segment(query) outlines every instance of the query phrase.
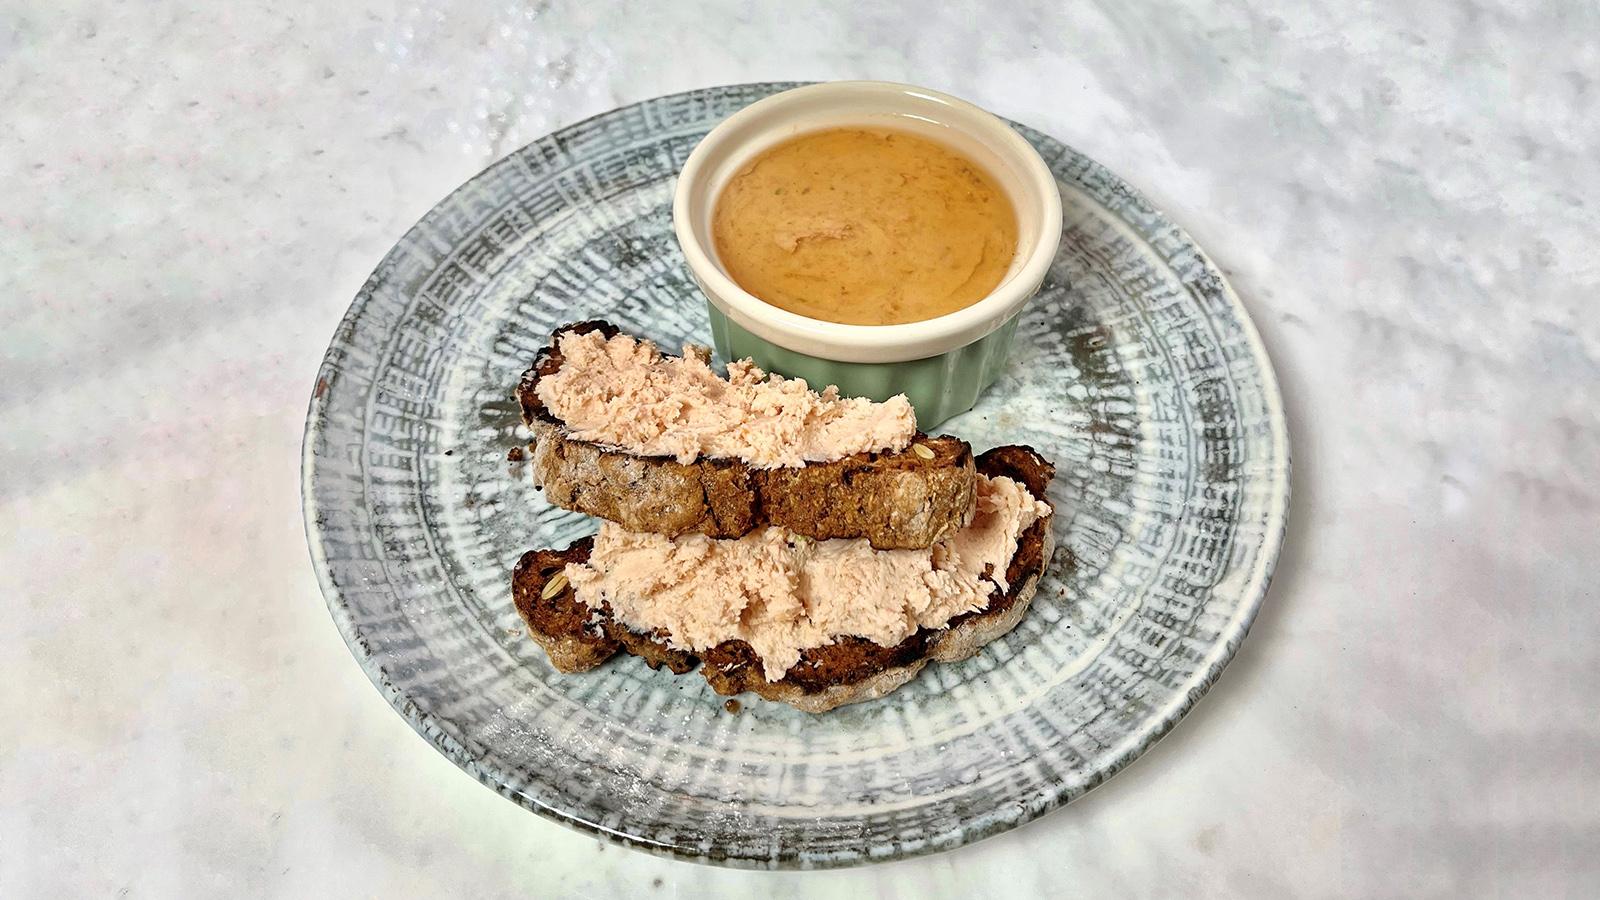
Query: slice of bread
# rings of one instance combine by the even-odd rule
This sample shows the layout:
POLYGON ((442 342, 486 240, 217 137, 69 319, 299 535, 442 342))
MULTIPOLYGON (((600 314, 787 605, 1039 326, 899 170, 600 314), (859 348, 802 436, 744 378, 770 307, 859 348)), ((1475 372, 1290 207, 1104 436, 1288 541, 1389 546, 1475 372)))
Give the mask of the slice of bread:
MULTIPOLYGON (((895 647, 885 647, 857 637, 844 637, 832 644, 803 651, 800 660, 777 682, 765 681, 758 656, 745 641, 727 641, 698 656, 670 648, 662 635, 646 635, 631 631, 613 619, 608 605, 594 611, 578 601, 562 573, 566 564, 587 561, 592 541, 586 537, 562 551, 536 550, 523 554, 513 574, 513 597, 518 610, 558 671, 579 672, 594 668, 621 650, 644 659, 654 669, 664 665, 679 675, 699 664, 703 675, 718 694, 731 695, 747 691, 814 713, 884 696, 911 680, 930 661, 948 662, 964 659, 1014 628, 1023 617, 1053 552, 1052 516, 1044 516, 1024 530, 1005 574, 1009 589, 992 595, 986 608, 957 616, 940 629, 921 629, 895 647)), ((1054 467, 1029 447, 1003 446, 978 456, 976 470, 985 475, 1010 477, 1042 501, 1054 467)))
POLYGON ((735 538, 765 525, 777 525, 814 539, 865 538, 875 549, 921 549, 947 537, 969 522, 977 484, 970 445, 954 437, 917 435, 912 446, 898 453, 859 453, 834 462, 809 464, 799 468, 756 469, 737 459, 701 459, 687 465, 666 457, 645 457, 568 436, 568 430, 537 397, 538 380, 559 371, 564 362, 556 341, 562 333, 598 331, 608 338, 620 333, 614 324, 592 320, 560 328, 523 376, 516 392, 524 420, 533 433, 529 466, 535 483, 556 506, 608 519, 629 529, 675 536, 698 532, 714 538, 735 538))

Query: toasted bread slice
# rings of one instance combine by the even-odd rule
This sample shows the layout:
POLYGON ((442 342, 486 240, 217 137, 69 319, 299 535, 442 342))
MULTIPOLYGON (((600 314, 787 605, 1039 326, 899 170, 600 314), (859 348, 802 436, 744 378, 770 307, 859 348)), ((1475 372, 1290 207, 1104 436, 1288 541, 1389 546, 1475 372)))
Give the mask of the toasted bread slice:
MULTIPOLYGON (((670 648, 662 636, 634 633, 611 618, 609 607, 594 611, 578 601, 562 574, 565 564, 587 561, 592 539, 584 538, 563 551, 537 550, 526 553, 517 564, 513 578, 513 598, 534 639, 546 650, 553 666, 566 673, 593 669, 620 650, 641 657, 654 669, 664 665, 680 675, 700 663, 702 674, 718 694, 731 695, 747 691, 814 713, 884 696, 911 680, 930 661, 949 662, 964 659, 1014 628, 1023 617, 1053 552, 1052 516, 1044 516, 1024 530, 1006 573, 1008 589, 992 596, 984 609, 962 614, 939 629, 921 629, 893 648, 855 637, 841 638, 831 645, 807 649, 779 682, 766 682, 758 656, 745 641, 728 641, 698 656, 670 648)), ((1004 446, 978 456, 975 469, 985 475, 1010 477, 1042 500, 1054 467, 1028 447, 1004 446)))
POLYGON ((834 462, 809 464, 799 468, 756 469, 737 459, 701 459, 687 465, 665 457, 645 457, 568 436, 566 425, 554 417, 537 396, 538 380, 559 370, 564 361, 556 343, 561 333, 598 331, 608 338, 620 332, 614 325, 594 320, 560 328, 521 380, 516 392, 525 422, 534 433, 529 466, 535 483, 553 505, 611 520, 631 530, 659 533, 671 537, 697 532, 715 538, 735 538, 763 526, 776 525, 815 539, 864 538, 876 549, 921 549, 949 536, 969 522, 977 484, 971 447, 959 438, 918 435, 912 447, 897 453, 859 453, 834 462))

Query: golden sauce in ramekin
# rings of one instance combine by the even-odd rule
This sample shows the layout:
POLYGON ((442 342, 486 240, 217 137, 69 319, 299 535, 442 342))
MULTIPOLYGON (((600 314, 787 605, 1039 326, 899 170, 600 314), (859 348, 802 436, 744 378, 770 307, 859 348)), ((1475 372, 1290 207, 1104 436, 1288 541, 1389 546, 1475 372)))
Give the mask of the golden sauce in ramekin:
POLYGON ((922 321, 962 309, 987 296, 1007 274, 1018 246, 1018 219, 1011 200, 976 162, 937 142, 907 133, 883 129, 841 128, 803 134, 762 152, 733 177, 717 200, 711 225, 716 252, 727 274, 744 290, 765 302, 806 317, 847 324, 884 325, 922 321))

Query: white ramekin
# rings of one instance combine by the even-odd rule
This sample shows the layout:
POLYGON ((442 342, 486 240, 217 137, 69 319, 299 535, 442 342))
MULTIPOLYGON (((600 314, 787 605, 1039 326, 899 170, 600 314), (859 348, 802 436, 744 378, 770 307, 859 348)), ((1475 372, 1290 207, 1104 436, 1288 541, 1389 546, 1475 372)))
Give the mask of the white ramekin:
MULTIPOLYGON (((769 96, 735 113, 711 131, 692 151, 680 174, 673 205, 674 230, 693 276, 707 296, 720 353, 742 348, 768 369, 812 378, 821 373, 807 359, 848 365, 823 367, 847 393, 876 394, 895 388, 893 372, 879 372, 882 389, 853 385, 849 363, 880 365, 933 358, 966 348, 1005 327, 1005 345, 1023 306, 1039 287, 1056 252, 1061 232, 1061 200, 1054 175, 1034 148, 1005 122, 972 104, 932 90, 902 84, 858 81, 809 85, 769 96), (798 134, 832 127, 886 127, 935 139, 977 161, 1009 196, 1018 215, 1018 247, 1013 263, 999 285, 987 296, 971 306, 932 319, 906 324, 867 326, 819 321, 767 304, 736 285, 718 261, 711 232, 713 209, 724 187, 757 153, 798 134), (729 331, 739 335, 738 348, 726 346, 729 331), (784 371, 795 366, 812 371, 784 371)), ((943 400, 918 405, 919 418, 938 411, 938 419, 971 407, 980 385, 966 402, 940 387, 943 400)), ((994 379, 1006 347, 985 349, 983 386, 994 379)), ((958 377, 960 365, 922 366, 927 371, 943 369, 958 377)))

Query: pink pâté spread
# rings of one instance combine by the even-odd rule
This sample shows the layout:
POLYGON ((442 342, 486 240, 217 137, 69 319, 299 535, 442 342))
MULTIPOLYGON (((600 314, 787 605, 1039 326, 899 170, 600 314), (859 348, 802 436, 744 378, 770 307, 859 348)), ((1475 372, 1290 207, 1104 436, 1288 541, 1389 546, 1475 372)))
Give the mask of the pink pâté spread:
POLYGON ((640 456, 668 456, 687 464, 701 457, 741 459, 755 468, 800 467, 809 462, 831 462, 859 452, 904 451, 916 433, 915 414, 904 394, 883 402, 841 397, 832 385, 818 394, 803 380, 766 374, 749 360, 729 363, 727 379, 719 378, 703 356, 686 347, 683 358, 664 357, 653 343, 620 334, 608 339, 597 332, 565 333, 557 341, 564 360, 560 370, 539 380, 536 390, 540 401, 569 428, 571 438, 612 446, 640 456))
POLYGON ((665 629, 673 648, 699 653, 733 638, 747 641, 761 658, 767 681, 777 681, 798 661, 802 650, 828 645, 841 636, 859 636, 884 646, 896 645, 921 627, 938 628, 958 614, 985 608, 992 593, 1009 587, 1004 576, 1023 530, 1052 511, 1011 478, 979 476, 974 521, 948 539, 924 550, 875 550, 863 539, 813 541, 776 527, 763 528, 736 540, 713 540, 697 534, 671 539, 656 534, 631 532, 609 522, 602 525, 587 563, 564 568, 579 601, 594 609, 608 602, 616 619, 638 632, 665 629))

